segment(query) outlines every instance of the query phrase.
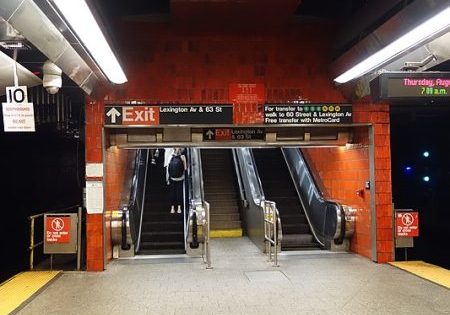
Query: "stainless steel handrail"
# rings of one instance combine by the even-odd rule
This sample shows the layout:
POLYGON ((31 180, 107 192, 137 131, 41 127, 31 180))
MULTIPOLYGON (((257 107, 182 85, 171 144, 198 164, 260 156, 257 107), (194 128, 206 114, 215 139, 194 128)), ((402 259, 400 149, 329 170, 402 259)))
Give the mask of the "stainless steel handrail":
POLYGON ((264 227, 265 235, 266 251, 269 257, 269 261, 274 261, 274 267, 278 267, 278 252, 280 240, 278 231, 279 217, 279 213, 276 207, 275 202, 267 201, 263 201, 262 205, 264 212, 264 227), (272 246, 274 247, 273 258, 272 257, 272 246))
POLYGON ((190 178, 192 185, 190 192, 190 205, 189 214, 187 218, 189 230, 187 232, 187 239, 193 236, 192 225, 190 221, 195 218, 197 226, 201 229, 202 235, 197 241, 202 244, 202 252, 203 262, 207 265, 206 268, 211 270, 211 257, 209 239, 210 241, 210 205, 204 198, 204 184, 202 170, 201 150, 197 148, 192 148, 190 151, 190 178))
POLYGON ((43 218, 45 214, 52 213, 65 213, 69 210, 77 208, 78 212, 78 225, 77 232, 78 236, 77 241, 77 270, 81 270, 81 239, 82 209, 81 205, 75 205, 67 207, 61 209, 53 210, 29 216, 28 219, 30 222, 30 245, 28 249, 30 252, 29 260, 29 264, 30 270, 34 270, 34 249, 44 244, 44 240, 40 242, 36 243, 34 239, 35 233, 35 220, 42 217, 43 218))
POLYGON ((205 227, 206 225, 205 234, 205 239, 203 244, 203 248, 204 252, 205 252, 207 269, 212 269, 211 264, 211 258, 209 241, 210 239, 210 205, 208 202, 204 201, 204 205, 206 221, 205 227))
MULTIPOLYGON (((295 178, 293 174, 293 171, 290 164, 288 162, 287 164, 287 159, 286 154, 283 148, 281 148, 282 153, 288 169, 291 178, 294 184, 295 189, 300 202, 304 210, 305 216, 308 222, 308 224, 315 239, 321 246, 325 246, 324 242, 322 242, 319 238, 315 229, 315 228, 311 222, 308 212, 307 210, 306 212, 306 206, 301 195, 298 185, 296 183, 295 178)), ((307 177, 309 175, 305 173, 307 177)))
POLYGON ((234 163, 234 167, 239 188, 239 193, 241 201, 245 204, 243 205, 246 206, 247 205, 247 201, 245 195, 245 191, 242 182, 241 174, 238 163, 239 163, 238 160, 237 154, 235 149, 232 149, 232 154, 234 163))
MULTIPOLYGON (((276 217, 276 228, 275 226, 277 237, 277 250, 278 252, 280 242, 282 238, 281 218, 276 207, 276 203, 265 199, 264 191, 262 184, 251 149, 240 149, 236 149, 236 156, 239 167, 242 173, 243 186, 246 187, 246 198, 250 203, 250 208, 254 208, 256 212, 261 211, 261 229, 262 227, 261 233, 265 234, 265 228, 266 224, 265 219, 265 210, 264 205, 267 203, 273 206, 276 217)), ((251 238, 258 247, 260 240, 266 242, 264 235, 255 234, 256 238, 252 237, 251 238), (262 239, 259 239, 260 235, 262 239)), ((264 249, 264 244, 262 244, 262 250, 268 251, 267 247, 264 249)), ((251 236, 250 232, 248 236, 251 236)))
POLYGON ((345 224, 346 220, 344 211, 342 205, 334 201, 325 199, 319 190, 316 182, 306 162, 299 149, 286 148, 282 148, 282 153, 286 163, 296 191, 302 206, 305 210, 305 215, 314 237, 320 245, 325 246, 325 242, 333 240, 337 244, 341 243, 345 236, 345 224), (311 214, 307 209, 317 209, 317 201, 321 206, 318 207, 323 211, 323 216, 322 221, 318 221, 311 218, 311 214), (335 215, 336 225, 335 230, 331 231, 326 230, 327 221, 330 220, 329 214, 335 215), (309 185, 307 189, 308 197, 302 194, 300 185, 305 179, 309 185), (316 221, 314 226, 313 221, 316 221))
POLYGON ((142 200, 140 206, 141 207, 140 212, 139 227, 138 231, 136 244, 135 248, 135 252, 138 252, 140 248, 141 240, 142 225, 143 221, 143 217, 145 202, 147 179, 148 167, 149 153, 149 149, 147 149, 146 164, 144 179, 143 185, 143 189, 142 200))

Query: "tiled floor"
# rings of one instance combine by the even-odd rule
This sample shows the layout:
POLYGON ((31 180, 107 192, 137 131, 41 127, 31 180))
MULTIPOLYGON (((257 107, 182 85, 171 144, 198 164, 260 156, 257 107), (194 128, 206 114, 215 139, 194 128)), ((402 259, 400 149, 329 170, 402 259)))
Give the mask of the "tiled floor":
POLYGON ((240 314, 244 315, 287 314, 450 314, 450 290, 424 280, 389 265, 379 265, 357 255, 321 252, 289 253, 280 257, 280 267, 274 268, 247 238, 231 239, 213 239, 212 244, 212 260, 214 269, 206 271, 200 259, 182 258, 137 259, 116 261, 110 264, 107 271, 102 273, 65 273, 22 310, 18 314, 215 314, 240 314))

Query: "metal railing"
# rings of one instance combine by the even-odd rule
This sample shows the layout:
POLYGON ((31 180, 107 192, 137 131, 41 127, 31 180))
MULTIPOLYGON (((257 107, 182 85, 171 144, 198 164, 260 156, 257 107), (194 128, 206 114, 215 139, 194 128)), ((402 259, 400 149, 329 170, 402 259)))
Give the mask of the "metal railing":
POLYGON ((266 251, 269 261, 273 261, 273 267, 279 267, 278 260, 278 254, 279 248, 282 236, 281 229, 281 223, 278 210, 276 206, 275 202, 269 201, 263 201, 262 206, 264 210, 264 232, 266 251), (272 247, 274 248, 272 252, 272 247))
MULTIPOLYGON (((29 262, 30 270, 34 270, 34 250, 38 247, 43 246, 45 240, 35 243, 35 220, 40 218, 44 218, 45 214, 52 213, 71 213, 67 210, 69 210, 77 208, 78 213, 77 240, 77 270, 81 270, 81 244, 82 208, 80 205, 74 205, 66 208, 49 211, 27 217, 30 222, 30 245, 28 250, 30 251, 29 262)), ((50 266, 52 270, 53 254, 50 254, 50 266)))
POLYGON ((206 269, 212 269, 211 264, 210 243, 209 245, 210 235, 210 204, 205 200, 204 196, 202 166, 201 154, 200 149, 189 149, 189 180, 190 184, 189 197, 189 213, 187 221, 187 243, 193 243, 195 234, 195 243, 197 242, 202 244, 202 254, 203 262, 207 265, 206 269))
POLYGON ((204 240, 202 248, 202 257, 206 257, 206 262, 204 259, 204 263, 207 265, 206 269, 212 269, 211 262, 210 247, 209 243, 210 237, 210 204, 204 200, 203 205, 204 203, 205 217, 205 221, 206 221, 203 226, 205 237, 204 235, 204 240))
POLYGON ((315 179, 300 149, 296 148, 282 148, 281 150, 296 191, 300 202, 304 210, 305 215, 315 240, 322 246, 326 246, 326 244, 332 241, 336 244, 341 244, 345 236, 345 214, 342 205, 334 201, 325 199, 317 184, 315 179))
MULTIPOLYGON (((149 162, 149 149, 147 149, 144 155, 144 150, 140 151, 143 156, 143 160, 139 159, 139 163, 143 163, 143 166, 145 168, 143 181, 142 183, 140 178, 139 178, 135 188, 137 190, 139 186, 142 189, 138 192, 136 192, 135 198, 133 201, 138 213, 138 219, 139 221, 137 237, 135 247, 135 253, 139 252, 141 243, 141 238, 143 218, 147 186, 148 160, 149 162), (141 197, 141 200, 138 198, 141 197)), ((137 165, 136 168, 137 174, 136 176, 140 177, 140 168, 142 165, 137 165)))

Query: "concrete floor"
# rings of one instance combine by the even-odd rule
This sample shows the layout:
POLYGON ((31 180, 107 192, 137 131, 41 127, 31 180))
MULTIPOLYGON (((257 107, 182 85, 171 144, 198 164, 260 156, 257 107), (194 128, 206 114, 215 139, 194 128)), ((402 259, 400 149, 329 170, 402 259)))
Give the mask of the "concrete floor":
POLYGON ((212 244, 212 260, 214 269, 206 271, 200 259, 184 258, 164 258, 117 260, 108 265, 108 270, 102 273, 66 272, 19 312, 19 314, 207 314, 240 314, 244 315, 287 314, 450 314, 450 290, 439 286, 388 265, 379 265, 359 256, 351 254, 322 252, 290 252, 280 257, 280 267, 274 268, 247 238, 231 239, 213 239, 212 244))

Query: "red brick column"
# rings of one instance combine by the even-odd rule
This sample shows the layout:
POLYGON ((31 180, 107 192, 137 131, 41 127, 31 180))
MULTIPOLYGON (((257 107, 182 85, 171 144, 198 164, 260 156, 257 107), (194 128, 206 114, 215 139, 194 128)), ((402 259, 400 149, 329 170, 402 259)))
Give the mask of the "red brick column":
MULTIPOLYGON (((103 107, 103 103, 88 100, 86 104, 86 164, 93 163, 103 163, 102 150, 103 107)), ((90 214, 90 209, 87 209, 86 226, 87 254, 86 252, 87 270, 90 271, 104 271, 104 236, 103 213, 90 214)), ((103 177, 96 177, 92 178, 88 177, 86 179, 87 182, 91 180, 102 181, 103 177)))
POLYGON ((354 109, 354 122, 369 122, 373 124, 374 132, 375 177, 375 200, 376 222, 376 240, 377 262, 383 263, 393 260, 393 242, 392 219, 393 212, 392 205, 392 191, 391 168, 390 133, 390 126, 389 105, 385 104, 376 104, 372 102, 370 98, 364 98, 355 104, 354 109))

